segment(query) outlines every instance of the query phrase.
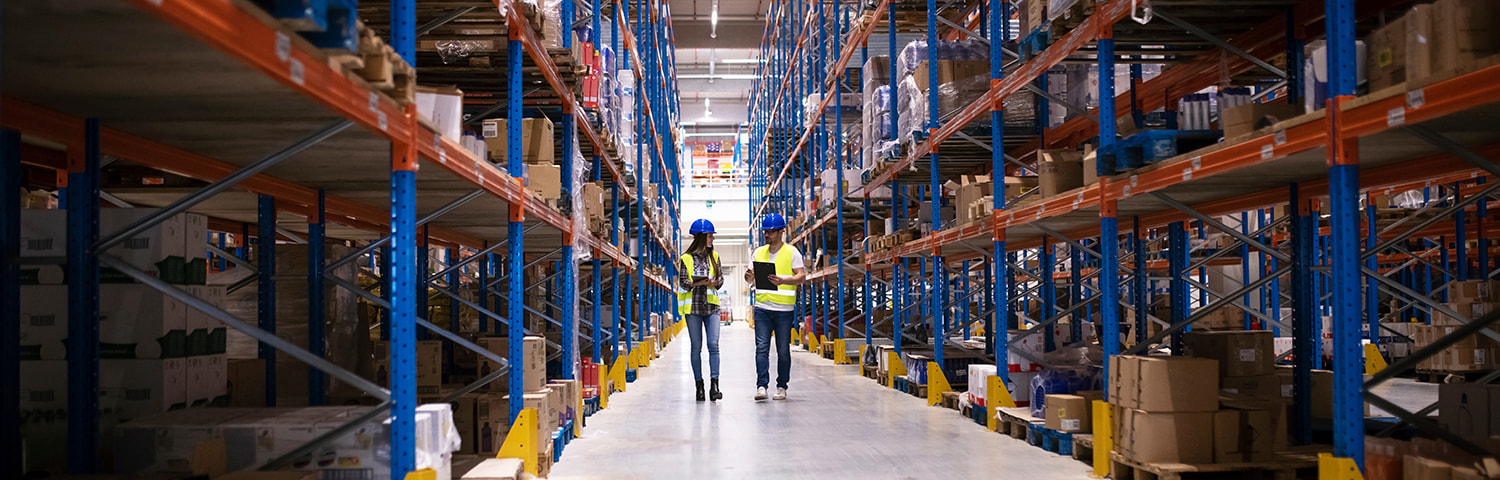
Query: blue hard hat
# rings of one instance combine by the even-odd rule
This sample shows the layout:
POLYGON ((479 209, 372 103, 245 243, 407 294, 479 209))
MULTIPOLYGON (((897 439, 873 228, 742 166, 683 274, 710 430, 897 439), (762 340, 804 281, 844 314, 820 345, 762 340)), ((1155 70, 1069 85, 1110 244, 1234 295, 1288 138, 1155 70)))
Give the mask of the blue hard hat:
POLYGON ((714 225, 708 219, 699 219, 694 221, 690 228, 689 233, 694 235, 702 233, 709 233, 711 234, 716 233, 714 225))
POLYGON ((770 213, 763 218, 762 225, 762 230, 777 230, 786 228, 786 223, 784 219, 780 214, 774 213, 770 213))

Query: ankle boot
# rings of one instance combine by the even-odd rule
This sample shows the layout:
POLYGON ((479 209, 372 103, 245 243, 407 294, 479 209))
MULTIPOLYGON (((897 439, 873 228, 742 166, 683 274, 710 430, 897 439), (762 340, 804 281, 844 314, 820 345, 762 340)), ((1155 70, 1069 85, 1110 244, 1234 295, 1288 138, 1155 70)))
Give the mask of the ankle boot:
POLYGON ((701 380, 696 380, 696 400, 701 402, 705 400, 704 386, 704 382, 701 380))
POLYGON ((717 401, 722 398, 722 394, 719 388, 719 383, 717 378, 713 378, 715 379, 711 379, 711 386, 709 394, 712 401, 717 401))

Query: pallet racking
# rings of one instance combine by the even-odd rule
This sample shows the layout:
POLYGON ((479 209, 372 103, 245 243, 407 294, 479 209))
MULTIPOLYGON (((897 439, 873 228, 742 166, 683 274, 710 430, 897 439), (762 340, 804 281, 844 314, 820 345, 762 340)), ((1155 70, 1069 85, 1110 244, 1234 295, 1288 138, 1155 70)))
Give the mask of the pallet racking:
MULTIPOLYGON (((658 2, 590 2, 585 13, 564 1, 562 26, 586 16, 593 24, 591 45, 604 45, 600 22, 607 9, 610 40, 639 80, 636 158, 632 172, 607 145, 602 125, 593 122, 538 36, 511 1, 446 2, 436 11, 414 0, 365 7, 360 13, 388 17, 389 45, 419 72, 438 70, 417 60, 416 38, 472 12, 490 10, 503 27, 504 76, 459 85, 500 94, 470 124, 496 113, 509 120, 507 164, 493 164, 425 126, 416 108, 343 73, 331 50, 321 49, 251 2, 238 0, 192 2, 142 0, 54 5, 50 2, 6 3, 5 96, 0 103, 3 178, 19 183, 21 162, 56 169, 68 218, 68 287, 71 306, 68 324, 74 350, 68 354, 68 470, 79 474, 99 471, 98 348, 98 267, 114 268, 259 340, 263 358, 281 351, 311 365, 309 405, 326 403, 325 375, 349 384, 382 402, 364 421, 392 412, 391 478, 404 478, 414 467, 415 341, 432 333, 449 342, 446 362, 460 346, 507 367, 453 394, 458 396, 505 375, 519 379, 522 337, 529 332, 517 318, 536 317, 566 333, 557 347, 561 378, 574 379, 580 353, 590 350, 593 362, 610 365, 654 333, 648 314, 674 312, 671 292, 678 223, 677 104, 669 7, 658 2), (308 291, 335 284, 386 310, 383 335, 391 341, 391 382, 389 390, 323 359, 321 294, 311 295, 309 350, 275 336, 274 254, 277 237, 317 244, 336 238, 359 248, 344 259, 325 258, 321 248, 310 249, 308 291), (260 318, 240 319, 101 252, 134 233, 186 210, 209 214, 217 230, 240 236, 237 252, 244 252, 245 237, 257 237, 256 259, 238 258, 222 243, 198 246, 253 272, 260 287, 260 318), (523 186, 520 125, 524 107, 559 118, 562 170, 571 171, 575 138, 592 164, 593 178, 609 188, 611 234, 601 239, 523 186), (129 203, 162 207, 159 212, 103 239, 99 232, 102 164, 116 159, 205 183, 199 190, 168 189, 130 196, 129 203), (423 316, 429 287, 481 314, 480 328, 510 337, 509 356, 495 355, 457 334, 459 308, 451 308, 447 327, 423 316), (381 265, 382 296, 324 273, 362 259, 381 265), (485 293, 472 302, 458 295, 458 275, 475 273, 485 293), (551 294, 546 312, 530 307, 525 297, 541 287, 551 294), (549 263, 557 273, 528 284, 521 272, 549 263), (661 229, 646 222, 647 204, 667 217, 661 229), (446 249, 447 265, 429 266, 432 249, 446 249), (656 198, 645 198, 647 183, 664 187, 656 198), (606 300, 613 306, 610 318, 600 318, 606 300)), ((5 324, 17 329, 19 201, 9 186, 0 221, 7 251, 0 282, 5 324)), ((3 346, 3 383, 17 392, 17 338, 13 329, 3 346)), ((6 415, 5 438, 20 441, 14 415, 6 415)), ((276 398, 274 361, 267 364, 268 399, 276 398)), ((337 430, 297 450, 302 453, 337 438, 337 430)), ((18 444, 0 464, 22 466, 18 444)), ((564 198, 577 188, 568 174, 561 179, 564 198)), ((523 405, 514 401, 507 415, 513 422, 523 405)), ((512 380, 509 394, 520 397, 522 382, 512 380)), ((6 398, 0 407, 15 413, 15 398, 6 398)))
MULTIPOLYGON (((1439 349, 1424 349, 1365 380, 1363 340, 1382 344, 1381 299, 1400 305, 1385 317, 1425 319, 1428 311, 1469 322, 1443 340, 1452 342, 1482 331, 1495 314, 1469 320, 1438 302, 1445 280, 1494 279, 1487 210, 1493 199, 1495 136, 1476 126, 1495 116, 1500 67, 1486 67, 1429 85, 1393 87, 1356 96, 1355 30, 1412 1, 1312 0, 1273 5, 1194 2, 1099 0, 1090 15, 1047 44, 1015 30, 1012 2, 926 2, 926 16, 898 15, 921 2, 879 1, 870 5, 836 1, 771 3, 761 48, 766 73, 752 90, 751 135, 750 163, 752 216, 778 211, 804 226, 790 233, 793 243, 831 259, 812 273, 797 314, 819 321, 831 339, 860 334, 870 346, 877 304, 889 308, 896 337, 909 322, 928 323, 939 343, 956 343, 944 330, 969 333, 982 320, 989 342, 984 351, 1009 385, 1007 362, 1017 341, 1040 333, 1050 351, 1056 340, 1050 326, 1062 321, 1098 323, 1104 354, 1141 353, 1158 344, 1180 353, 1182 331, 1226 306, 1240 307, 1246 328, 1294 331, 1294 440, 1312 441, 1310 371, 1322 367, 1318 317, 1332 316, 1333 453, 1363 466, 1365 423, 1362 404, 1369 402, 1408 424, 1468 449, 1477 448, 1421 417, 1434 407, 1407 413, 1370 389, 1439 349), (1161 107, 1173 115, 1178 99, 1231 77, 1257 85, 1264 95, 1302 84, 1304 43, 1320 36, 1327 40, 1330 101, 1320 109, 1248 135, 1138 168, 1100 171, 1099 182, 1048 198, 1008 195, 998 177, 1017 170, 1037 171, 1037 164, 1021 161, 1041 148, 1073 147, 1088 140, 1104 151, 1118 141, 1117 124, 1161 107), (866 173, 862 187, 844 191, 855 152, 843 145, 844 125, 822 112, 842 95, 824 95, 814 117, 803 119, 796 100, 843 90, 844 65, 867 59, 875 31, 884 29, 889 58, 899 55, 898 32, 921 32, 929 59, 936 59, 938 40, 970 37, 989 45, 991 84, 981 97, 955 111, 940 111, 935 87, 929 91, 927 117, 903 155, 866 173), (943 223, 943 182, 987 170, 995 176, 993 214, 967 224, 943 223), (1065 62, 1097 65, 1099 107, 1084 110, 1046 94, 1046 72, 1065 62), (910 202, 930 207, 930 233, 882 251, 872 250, 872 218, 906 219, 910 202), (1076 115, 1059 125, 1012 133, 1002 103, 1022 91, 1038 93, 1041 120, 1050 107, 1068 108, 1076 115), (1376 198, 1415 189, 1425 193, 1422 210, 1440 212, 1418 220, 1378 226, 1376 198), (1115 64, 1167 62, 1162 75, 1146 80, 1132 67, 1130 93, 1116 95, 1115 64), (1206 283, 1205 267, 1238 265, 1243 279, 1235 291, 1217 291, 1206 283), (1168 281, 1171 312, 1165 319, 1149 314, 1156 281, 1168 281), (1191 253, 1211 229, 1233 240, 1200 256, 1191 253), (838 191, 826 213, 809 205, 816 184, 838 191), (1101 298, 1134 314, 1133 339, 1122 338, 1123 309, 1098 307, 1101 298), (1290 275, 1291 319, 1282 318, 1280 283, 1290 275), (836 187, 818 181, 816 172, 838 168, 836 187), (989 120, 989 139, 974 138, 973 121, 989 120), (881 202, 879 189, 889 189, 894 202, 881 202), (1039 304, 1038 318, 1029 317, 1027 303, 1039 304), (1015 338, 999 323, 1024 329, 1015 338), (1013 39, 1027 52, 1010 52, 1013 39)), ((897 131, 896 94, 891 93, 891 131, 897 131)), ((1300 104, 1299 87, 1283 94, 1300 104)), ((889 82, 899 81, 893 59, 889 82)), ((934 348, 940 366, 946 348, 934 348)), ((927 84, 939 84, 935 67, 927 84)))

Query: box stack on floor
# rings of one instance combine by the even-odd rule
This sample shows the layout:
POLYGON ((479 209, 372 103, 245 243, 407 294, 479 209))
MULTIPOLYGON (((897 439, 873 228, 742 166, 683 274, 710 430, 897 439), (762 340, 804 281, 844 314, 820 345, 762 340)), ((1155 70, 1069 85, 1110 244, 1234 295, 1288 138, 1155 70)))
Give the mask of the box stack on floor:
MULTIPOLYGON (((1433 310, 1431 325, 1413 324, 1409 327, 1415 342, 1412 348, 1419 349, 1427 346, 1473 320, 1500 308, 1500 281, 1469 280, 1451 282, 1447 287, 1448 301, 1444 306, 1461 316, 1457 318, 1433 310)), ((1500 352, 1500 343, 1482 334, 1468 337, 1419 363, 1418 373, 1440 374, 1487 372, 1496 368, 1496 354, 1500 352)))
MULTIPOLYGON (((1408 440, 1367 436, 1366 441, 1366 478, 1372 480, 1478 480, 1500 476, 1500 464, 1496 463, 1493 456, 1486 458, 1464 450, 1448 442, 1421 436, 1408 440)), ((1437 423, 1444 429, 1483 449, 1493 452, 1500 451, 1500 386, 1479 384, 1444 384, 1439 387, 1437 423)))
MULTIPOLYGON (((116 423, 192 406, 224 405, 228 391, 224 325, 211 317, 114 269, 101 268, 99 294, 100 428, 107 433, 116 423)), ((21 366, 20 403, 27 468, 51 466, 63 460, 66 448, 68 370, 70 305, 67 281, 67 216, 64 210, 31 208, 21 211, 21 255, 20 328, 21 366)), ((198 214, 179 214, 124 240, 105 252, 131 266, 213 306, 222 306, 224 288, 207 286, 206 240, 208 219, 198 214)), ((100 238, 106 238, 159 210, 144 209, 114 209, 99 219, 100 238)), ((40 208, 51 202, 36 202, 40 208)))

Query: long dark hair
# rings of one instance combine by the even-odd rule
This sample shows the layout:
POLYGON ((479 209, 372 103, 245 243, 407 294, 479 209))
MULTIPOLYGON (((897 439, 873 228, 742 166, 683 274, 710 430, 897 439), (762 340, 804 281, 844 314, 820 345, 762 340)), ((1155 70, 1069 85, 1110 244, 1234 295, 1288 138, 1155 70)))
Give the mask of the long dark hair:
POLYGON ((705 254, 711 252, 711 248, 708 245, 707 233, 694 234, 694 238, 692 242, 685 252, 685 253, 690 255, 705 254))

